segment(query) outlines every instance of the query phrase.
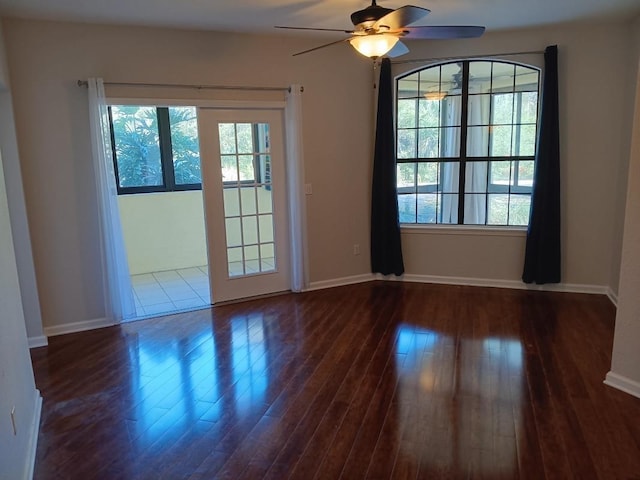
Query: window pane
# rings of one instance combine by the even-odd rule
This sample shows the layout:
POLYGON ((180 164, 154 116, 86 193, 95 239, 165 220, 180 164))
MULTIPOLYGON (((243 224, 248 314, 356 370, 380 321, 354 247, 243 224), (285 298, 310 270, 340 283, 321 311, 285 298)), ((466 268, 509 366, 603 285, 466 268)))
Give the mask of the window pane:
POLYGON ((267 213, 272 213, 272 192, 270 187, 261 187, 257 189, 258 205, 258 213, 262 214, 267 213))
POLYGON ((469 95, 468 120, 468 125, 472 126, 489 125, 490 121, 490 103, 491 95, 469 95))
POLYGON ((518 119, 519 123, 527 123, 536 124, 537 120, 538 94, 537 92, 525 92, 520 94, 521 98, 520 114, 518 119))
POLYGON ((201 183, 201 175, 197 120, 195 107, 168 107, 171 136, 172 150, 175 181, 177 185, 192 184, 197 184, 201 183))
POLYGON ((485 193, 487 190, 487 177, 488 173, 487 162, 469 162, 466 164, 465 175, 465 193, 485 193))
POLYGON ((498 62, 493 62, 492 77, 492 92, 502 92, 507 91, 512 92, 514 85, 515 66, 516 65, 498 62))
POLYGON ((241 209, 242 215, 252 215, 256 214, 256 202, 255 187, 245 187, 240 189, 241 205, 241 209))
POLYGON ((494 157, 499 156, 511 156, 511 141, 512 125, 507 126, 494 126, 491 130, 491 147, 490 156, 494 157))
POLYGON ((473 157, 484 157, 488 156, 489 132, 489 127, 469 127, 467 131, 467 155, 473 157))
POLYGON ((460 153, 460 127, 447 127, 440 129, 440 153, 441 157, 446 158, 459 157, 460 153))
POLYGON ((420 187, 426 188, 430 191, 435 191, 439 182, 438 179, 438 162, 429 162, 427 163, 419 163, 418 166, 417 181, 419 190, 420 192, 420 187))
POLYGON ((264 244, 260 245, 260 249, 261 265, 260 270, 264 272, 265 271, 271 271, 275 270, 274 246, 271 242, 271 244, 264 244))
POLYGON ((437 128, 419 129, 418 150, 418 158, 439 158, 439 148, 438 139, 439 129, 437 128))
POLYGON ((255 273, 259 272, 259 267, 258 263, 259 257, 259 249, 257 245, 253 245, 244 247, 244 251, 245 269, 247 273, 255 273))
POLYGON ((417 223, 436 223, 437 205, 437 200, 438 194, 434 193, 432 194, 417 194, 417 223))
POLYGON ((524 161, 522 160, 518 162, 518 186, 527 187, 532 187, 533 185, 534 165, 534 161, 524 161))
POLYGON ((257 155, 257 172, 258 176, 255 182, 267 185, 271 184, 271 155, 257 155))
POLYGON ((398 129, 398 144, 397 159, 416 158, 416 130, 398 129))
POLYGON ((241 229, 240 218, 236 217, 234 218, 229 218, 225 219, 226 239, 227 243, 227 247, 234 247, 242 245, 242 234, 241 229))
POLYGON ((461 112, 462 98, 460 95, 446 96, 441 102, 441 126, 461 126, 461 112))
POLYGON ((255 133, 255 143, 253 147, 256 153, 270 153, 269 123, 258 123, 253 125, 255 133))
POLYGON ((257 217, 252 215, 253 216, 243 216, 242 219, 243 243, 245 245, 258 243, 258 234, 257 217))
POLYGON ((240 247, 238 248, 228 248, 227 251, 227 257, 229 262, 241 262, 242 260, 242 248, 240 247))
POLYGON ((440 194, 437 206, 438 223, 447 224, 458 224, 458 198, 457 194, 440 194))
POLYGON ((237 157, 234 155, 222 155, 221 160, 222 176, 223 182, 238 182, 237 157))
POLYGON ((241 189, 235 188, 224 188, 223 193, 224 213, 226 217, 240 216, 239 191, 241 189))
POLYGON ((508 194, 490 194, 488 202, 488 213, 487 224, 494 225, 507 225, 509 196, 508 194))
POLYGON ((515 225, 524 226, 528 225, 530 212, 530 195, 515 195, 510 195, 509 210, 509 225, 515 225))
POLYGON ((398 198, 399 218, 400 223, 416 223, 416 194, 398 194, 398 198))
POLYGON ((469 63, 469 74, 470 78, 469 83, 469 93, 472 94, 489 93, 491 86, 491 62, 481 61, 473 61, 469 63))
POLYGON ((536 125, 518 125, 514 127, 516 131, 516 135, 514 135, 514 141, 513 154, 521 156, 535 156, 536 129, 536 125))
POLYGON ((258 217, 259 227, 259 233, 260 243, 272 242, 274 241, 273 230, 273 215, 261 215, 258 217))
POLYGON ((462 64, 457 62, 446 64, 441 66, 441 80, 440 91, 449 95, 460 94, 462 93, 462 64))
POLYGON ((419 73, 417 72, 413 74, 398 80, 398 90, 397 92, 398 98, 413 98, 418 97, 418 85, 419 73))
POLYGON ((416 107, 417 99, 406 99, 404 100, 398 100, 398 111, 397 124, 398 128, 416 128, 416 107))
POLYGON ((237 136, 237 143, 238 153, 241 154, 254 153, 253 137, 252 132, 252 124, 248 123, 243 124, 239 123, 236 124, 237 136))
POLYGON ((229 154, 236 154, 235 131, 235 124, 231 123, 220 123, 218 126, 219 134, 220 152, 222 155, 229 154))
POLYGON ((532 91, 537 93, 538 89, 539 74, 538 70, 522 66, 516 66, 515 91, 532 91))
POLYGON ((465 213, 464 218, 464 224, 469 225, 482 225, 486 224, 486 194, 465 194, 465 202, 464 209, 465 213))
POLYGON ((425 69, 419 72, 420 82, 420 96, 422 97, 429 98, 438 97, 440 90, 440 66, 436 66, 425 69))
POLYGON ((115 106, 111 107, 119 181, 120 187, 160 186, 164 184, 161 164, 157 112, 155 107, 132 106, 115 106))
POLYGON ((252 155, 238 155, 239 179, 241 181, 255 181, 255 174, 253 161, 255 157, 252 155))
POLYGON ((508 189, 511 182, 511 161, 494 161, 490 163, 491 167, 490 176, 490 182, 494 190, 496 186, 501 187, 508 189))
POLYGON ((459 175, 460 167, 459 162, 441 162, 439 167, 440 179, 440 191, 444 193, 458 193, 459 189, 459 175))
POLYGON ((440 124, 440 106, 441 102, 439 100, 435 100, 419 99, 419 127, 438 127, 440 124))
POLYGON ((507 94, 493 94, 492 117, 492 124, 513 124, 513 104, 514 96, 511 92, 507 94))
POLYGON ((416 175, 416 163, 402 163, 397 165, 397 187, 400 188, 411 187, 411 188, 415 187, 416 175))

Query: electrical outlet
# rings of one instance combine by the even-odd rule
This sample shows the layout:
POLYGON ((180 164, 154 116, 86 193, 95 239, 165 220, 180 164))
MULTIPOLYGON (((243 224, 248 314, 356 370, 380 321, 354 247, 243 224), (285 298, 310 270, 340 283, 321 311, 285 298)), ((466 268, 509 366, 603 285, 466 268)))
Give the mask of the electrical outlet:
POLYGON ((356 255, 360 255, 360 245, 358 244, 354 244, 353 247, 353 254, 356 255))
POLYGON ((17 434, 17 431, 15 419, 15 405, 14 405, 11 410, 11 419, 13 431, 14 436, 18 435, 17 434))

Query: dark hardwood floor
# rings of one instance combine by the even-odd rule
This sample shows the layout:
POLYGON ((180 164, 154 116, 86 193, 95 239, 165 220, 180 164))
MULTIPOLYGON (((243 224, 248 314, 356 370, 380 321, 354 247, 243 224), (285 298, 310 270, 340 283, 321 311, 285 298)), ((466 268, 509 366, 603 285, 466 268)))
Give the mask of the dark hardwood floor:
POLYGON ((436 478, 535 479, 640 479, 640 400, 601 383, 610 367, 615 309, 603 296, 380 282, 375 282, 307 293, 286 295, 127 324, 121 326, 51 338, 49 346, 32 350, 36 381, 44 400, 35 471, 36 479, 180 479, 278 479, 436 478))

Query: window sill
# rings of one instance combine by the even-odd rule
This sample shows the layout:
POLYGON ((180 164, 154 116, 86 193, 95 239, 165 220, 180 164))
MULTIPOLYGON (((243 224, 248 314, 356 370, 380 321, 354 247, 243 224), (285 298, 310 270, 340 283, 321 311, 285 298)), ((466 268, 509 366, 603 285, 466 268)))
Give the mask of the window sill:
POLYGON ((456 225, 413 225, 401 224, 401 234, 422 235, 426 234, 433 235, 448 235, 471 236, 484 236, 507 237, 525 237, 527 232, 527 227, 508 227, 498 226, 494 227, 486 226, 456 225))

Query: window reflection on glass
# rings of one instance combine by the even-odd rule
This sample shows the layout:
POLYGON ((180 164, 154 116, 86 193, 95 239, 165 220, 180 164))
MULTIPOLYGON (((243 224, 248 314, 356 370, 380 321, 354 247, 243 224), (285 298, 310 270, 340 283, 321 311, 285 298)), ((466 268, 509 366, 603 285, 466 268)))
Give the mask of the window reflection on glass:
POLYGON ((234 277, 276 271, 276 262, 273 244, 273 205, 271 175, 271 163, 269 133, 269 125, 264 123, 220 123, 218 129, 220 146, 224 209, 226 227, 228 275, 234 277))
POLYGON ((267 365, 268 360, 265 342, 264 322, 262 315, 249 315, 251 316, 234 318, 231 323, 232 336, 231 340, 232 364, 232 373, 235 396, 235 405, 239 413, 244 413, 256 405, 263 404, 269 381, 267 365))
POLYGON ((402 323, 397 327, 394 355, 397 378, 397 409, 394 413, 397 418, 404 419, 398 439, 398 450, 410 460, 418 461, 425 471, 444 472, 453 465, 482 465, 482 475, 490 478, 509 477, 514 470, 518 457, 513 437, 507 442, 496 441, 496 429, 510 436, 520 428, 518 421, 521 417, 522 391, 527 389, 524 364, 525 358, 521 341, 509 338, 485 337, 470 333, 466 336, 448 323, 444 333, 409 323, 402 323), (429 419, 428 428, 420 428, 420 422, 414 422, 416 418, 429 419), (501 462, 485 461, 500 456, 501 462))
POLYGON ((199 420, 216 421, 220 414, 220 408, 216 349, 210 330, 193 336, 176 339, 172 337, 164 340, 168 344, 158 349, 158 338, 145 338, 143 332, 130 347, 130 354, 136 370, 133 381, 132 391, 136 393, 135 404, 135 421, 130 423, 136 427, 131 437, 144 449, 171 431, 183 432, 199 420))

